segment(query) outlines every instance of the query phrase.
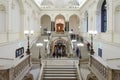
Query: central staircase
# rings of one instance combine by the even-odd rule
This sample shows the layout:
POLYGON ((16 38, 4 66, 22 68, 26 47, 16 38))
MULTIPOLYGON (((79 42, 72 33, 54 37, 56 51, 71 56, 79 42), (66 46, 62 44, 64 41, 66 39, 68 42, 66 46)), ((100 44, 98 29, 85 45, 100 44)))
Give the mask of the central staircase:
POLYGON ((43 80, 78 80, 77 77, 77 70, 74 66, 66 65, 67 66, 63 65, 65 66, 61 65, 56 65, 52 66, 54 65, 48 65, 50 66, 45 66, 43 70, 43 80))

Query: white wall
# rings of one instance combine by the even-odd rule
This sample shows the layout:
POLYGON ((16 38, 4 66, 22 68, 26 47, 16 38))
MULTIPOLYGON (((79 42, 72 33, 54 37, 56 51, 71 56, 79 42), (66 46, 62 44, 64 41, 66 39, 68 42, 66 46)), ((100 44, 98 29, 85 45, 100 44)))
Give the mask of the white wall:
POLYGON ((120 18, 120 13, 119 8, 115 8, 117 9, 119 9, 115 11, 115 32, 120 33, 120 22, 119 24, 120 18))
POLYGON ((119 49, 120 51, 120 46, 118 44, 106 43, 99 41, 101 42, 97 41, 98 42, 94 41, 94 45, 95 55, 98 55, 98 48, 101 48, 102 50, 102 58, 106 60, 106 59, 119 58, 120 58, 120 53, 119 49))
POLYGON ((18 1, 19 0, 14 0, 14 5, 11 12, 12 12, 11 15, 12 13, 11 17, 12 15, 11 21, 12 21, 11 25, 12 23, 11 27, 12 25, 12 31, 15 32, 19 33, 20 32, 21 22, 21 16, 20 7, 18 1))
MULTIPOLYGON (((101 46, 103 50, 102 49, 103 53, 103 57, 101 58, 105 59, 118 58, 120 57, 119 49, 120 51, 120 36, 119 31, 120 33, 119 28, 120 28, 119 25, 120 27, 119 22, 119 15, 120 7, 117 13, 114 11, 116 11, 116 7, 120 5, 119 3, 120 1, 118 0, 114 1, 116 0, 107 0, 107 7, 106 5, 107 11, 107 32, 103 33, 100 32, 101 25, 100 21, 101 23, 100 18, 101 20, 100 16, 101 18, 100 14, 101 14, 100 10, 102 9, 99 9, 101 4, 102 4, 103 0, 93 1, 95 0, 89 0, 91 1, 87 1, 83 6, 80 11, 81 17, 81 19, 85 18, 84 17, 84 14, 87 10, 88 12, 88 22, 89 20, 88 24, 89 22, 88 27, 89 27, 88 30, 98 30, 99 33, 95 36, 94 37, 95 41, 94 42, 94 49, 96 53, 97 56, 98 54, 98 44, 101 43, 101 46)), ((90 42, 90 35, 89 37, 88 33, 84 32, 81 30, 81 34, 90 42)), ((79 25, 83 27, 80 29, 85 29, 84 28, 83 22, 84 23, 83 21, 85 20, 81 20, 82 21, 81 23, 83 24, 79 25)))
MULTIPOLYGON (((1 58, 14 59, 15 59, 15 53, 16 49, 23 47, 24 47, 24 54, 26 54, 25 51, 26 53, 27 45, 27 40, 25 40, 27 39, 23 40, 19 41, 21 40, 13 42, 4 44, 1 44, 0 49, 0 54, 1 52, 0 57, 1 58)), ((32 38, 30 41, 31 44, 30 45, 32 46, 33 42, 34 44, 37 39, 38 38, 32 38)), ((19 58, 19 57, 18 56, 18 58, 19 58)))
POLYGON ((0 33, 7 31, 6 30, 6 15, 5 11, 0 11, 0 33))
POLYGON ((24 30, 31 30, 31 29, 35 31, 35 33, 31 39, 30 43, 32 46, 33 41, 36 41, 38 37, 40 34, 40 24, 39 9, 32 1, 28 0, 10 0, 8 1, 4 0, 0 0, 0 4, 5 5, 5 8, 6 12, 5 10, 6 15, 0 12, 0 54, 1 52, 0 57, 1 58, 15 59, 15 50, 19 48, 20 47, 19 44, 21 42, 23 47, 25 47, 25 52, 26 50, 27 45, 26 38, 23 33, 24 33, 24 30), (24 37, 21 37, 22 36, 24 37))
POLYGON ((51 29, 51 18, 47 15, 43 15, 45 16, 42 16, 41 20, 42 32, 43 34, 44 32, 45 27, 49 32, 51 29))
POLYGON ((78 17, 75 15, 74 15, 70 17, 69 22, 69 30, 73 29, 73 33, 78 34, 79 32, 79 28, 78 30, 79 24, 79 17, 78 17))

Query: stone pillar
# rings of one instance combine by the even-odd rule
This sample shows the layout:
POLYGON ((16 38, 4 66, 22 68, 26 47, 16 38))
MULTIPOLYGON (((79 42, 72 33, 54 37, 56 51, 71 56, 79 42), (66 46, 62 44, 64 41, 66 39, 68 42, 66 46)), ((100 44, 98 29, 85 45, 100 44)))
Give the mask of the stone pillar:
POLYGON ((51 21, 51 31, 55 31, 55 22, 53 21, 51 21))
POLYGON ((69 31, 69 21, 66 21, 65 24, 65 31, 69 31))

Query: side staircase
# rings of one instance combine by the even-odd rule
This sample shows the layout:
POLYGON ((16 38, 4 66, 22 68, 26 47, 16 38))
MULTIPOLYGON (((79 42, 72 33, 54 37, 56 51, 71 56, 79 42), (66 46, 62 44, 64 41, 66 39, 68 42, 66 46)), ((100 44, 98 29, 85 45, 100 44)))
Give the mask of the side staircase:
POLYGON ((61 65, 56 65, 52 66, 54 65, 48 65, 50 66, 45 66, 43 69, 43 80, 78 80, 77 77, 77 68, 73 67, 75 66, 65 65, 67 66, 63 65, 65 66, 61 65))

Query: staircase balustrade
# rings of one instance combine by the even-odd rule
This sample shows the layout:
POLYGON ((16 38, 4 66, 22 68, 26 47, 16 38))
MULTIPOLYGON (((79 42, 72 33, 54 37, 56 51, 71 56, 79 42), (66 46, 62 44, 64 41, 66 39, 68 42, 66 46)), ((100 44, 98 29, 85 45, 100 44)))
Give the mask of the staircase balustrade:
POLYGON ((91 56, 90 57, 89 69, 96 75, 99 80, 120 80, 120 69, 117 69, 113 68, 107 64, 107 62, 101 59, 101 60, 97 57, 93 55, 91 56))
POLYGON ((4 69, 0 70, 0 80, 22 80, 23 78, 27 73, 30 69, 31 67, 30 58, 31 57, 27 55, 27 57, 23 57, 25 58, 19 61, 21 62, 17 62, 14 66, 4 69))
POLYGON ((80 69, 78 65, 76 65, 76 70, 77 68, 76 72, 77 70, 77 78, 78 80, 82 80, 82 74, 80 74, 80 69))
POLYGON ((40 75, 38 79, 39 80, 43 80, 43 76, 44 70, 43 70, 45 65, 43 63, 40 70, 40 75))

